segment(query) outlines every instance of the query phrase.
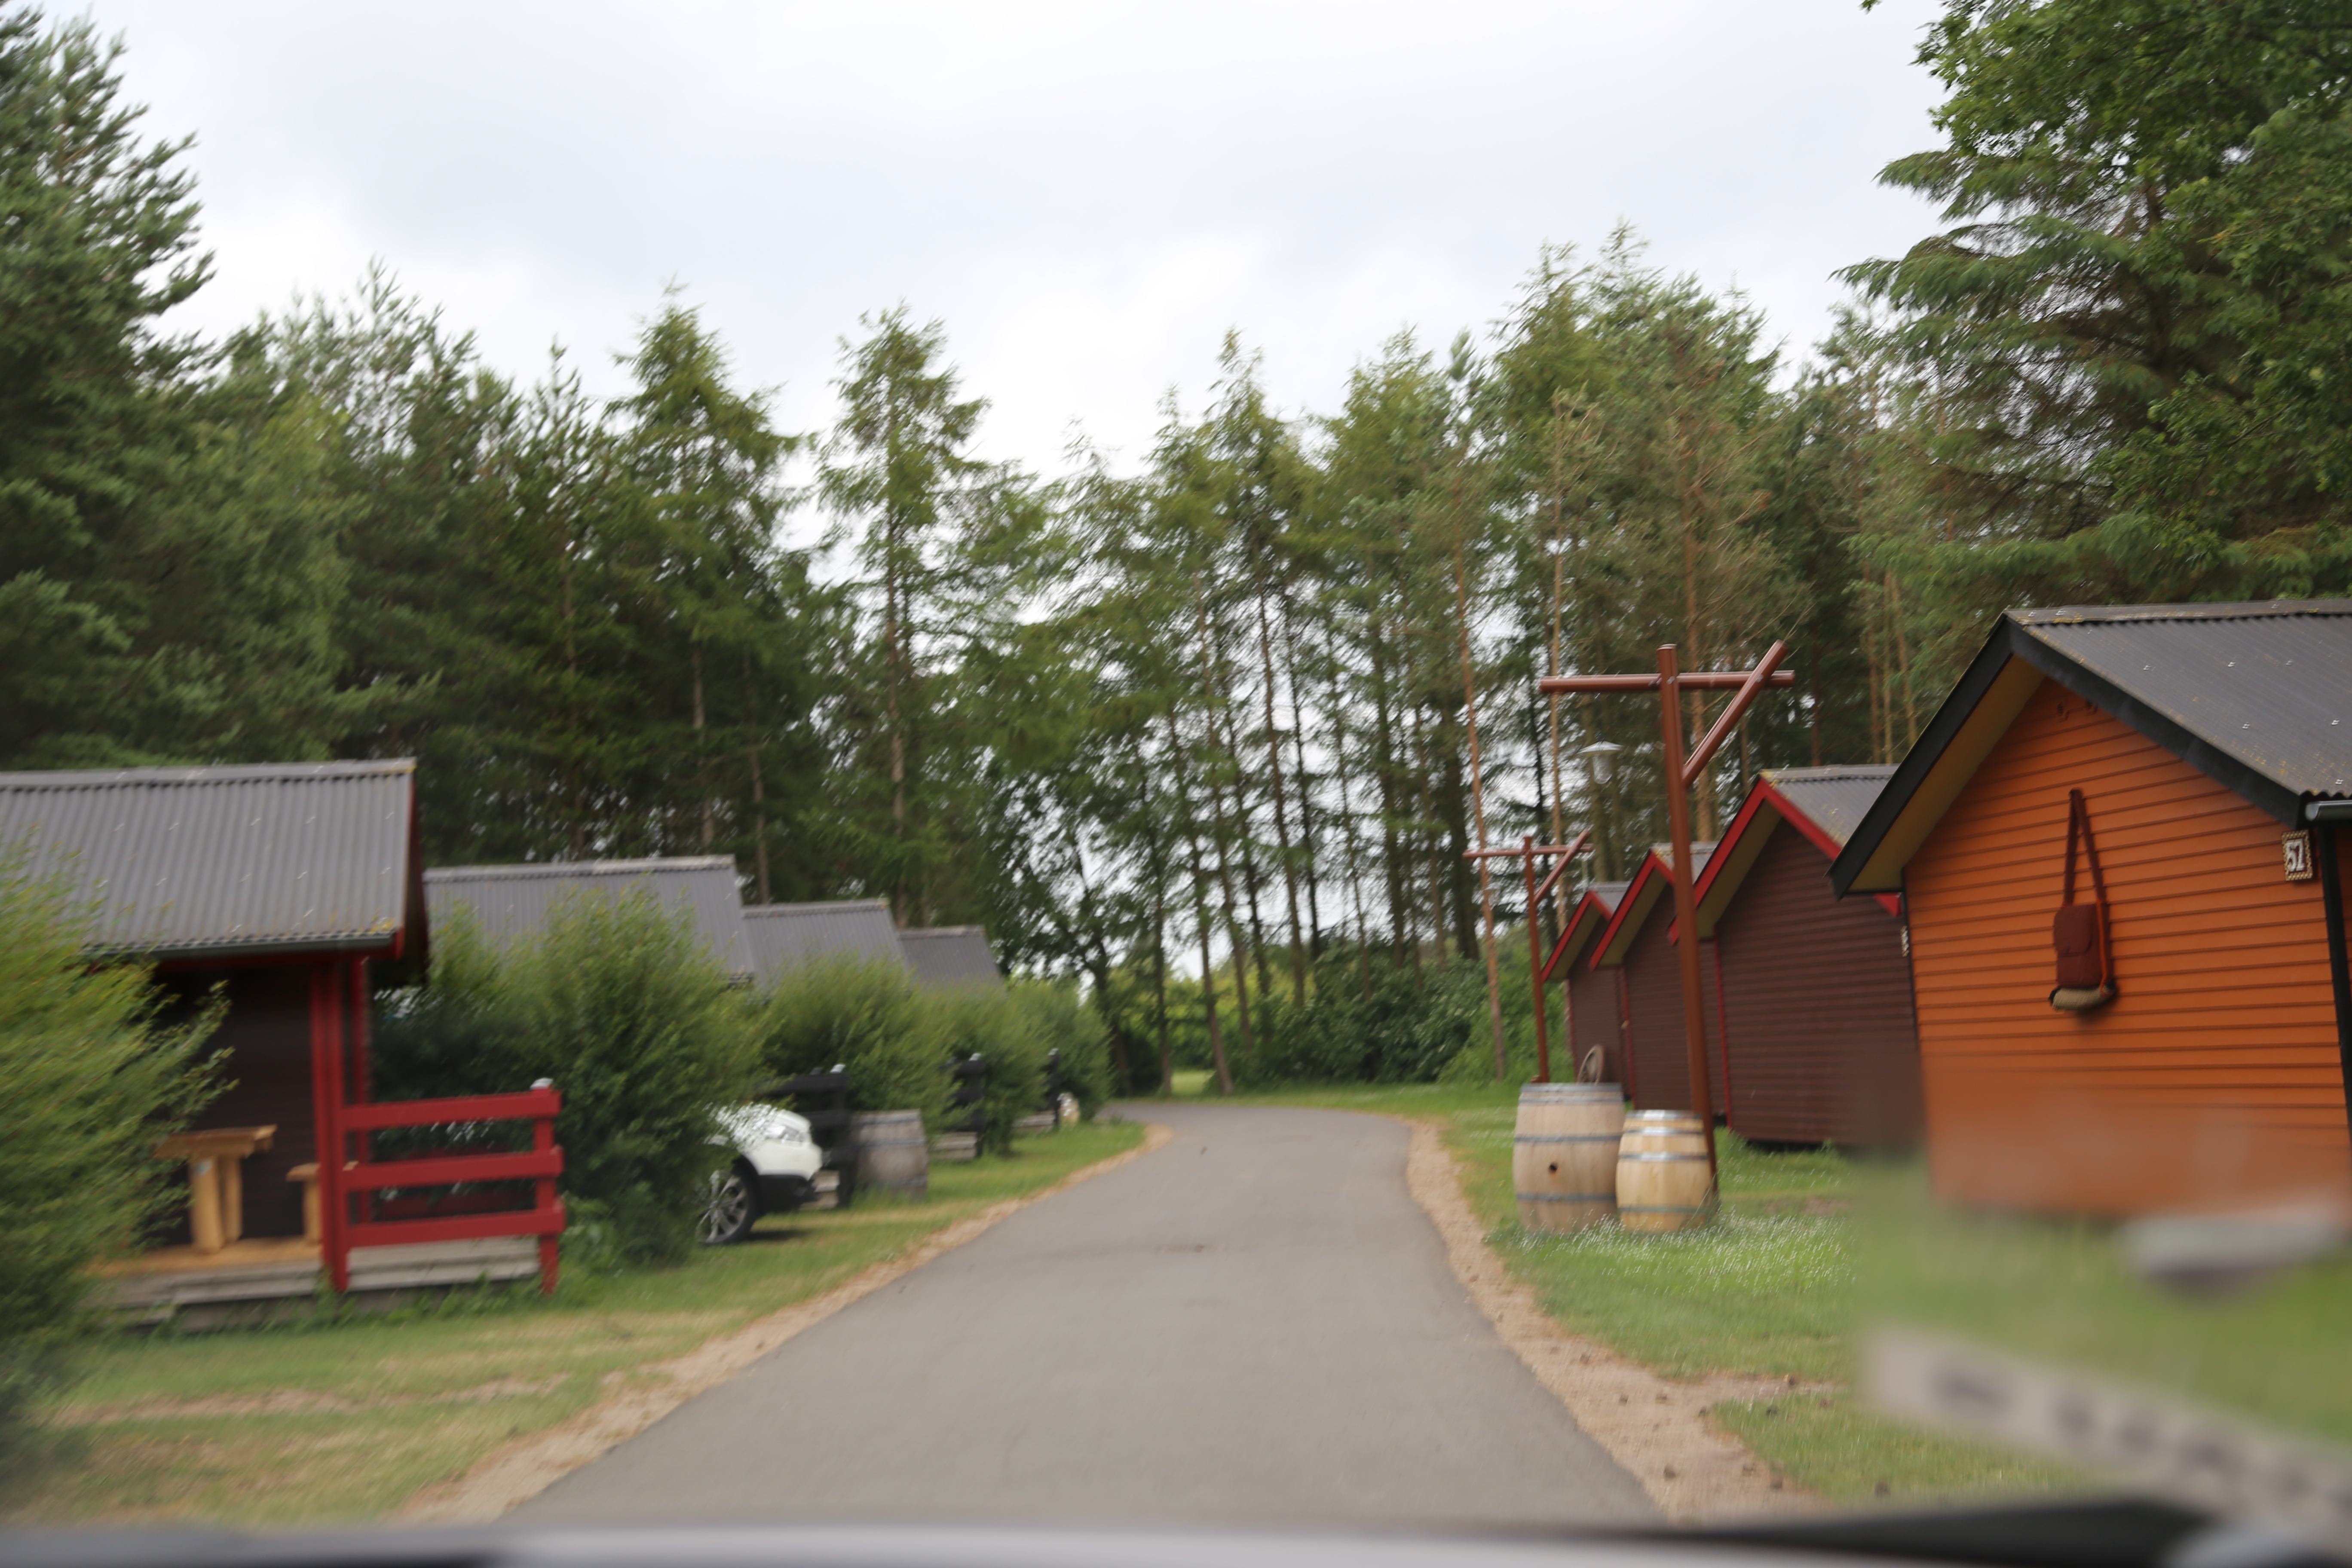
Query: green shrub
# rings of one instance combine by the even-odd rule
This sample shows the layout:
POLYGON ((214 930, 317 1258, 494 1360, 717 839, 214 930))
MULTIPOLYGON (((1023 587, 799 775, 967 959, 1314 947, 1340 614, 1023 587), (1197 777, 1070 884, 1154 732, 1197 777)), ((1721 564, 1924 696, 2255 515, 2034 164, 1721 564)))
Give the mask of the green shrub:
POLYGON ((1080 999, 1074 985, 1039 980, 1015 979, 1008 985, 1013 1005, 1025 1032, 1035 1040, 1042 1071, 1045 1054, 1058 1049, 1065 1088, 1076 1098, 1084 1113, 1089 1116, 1113 1094, 1113 1079, 1108 1026, 1097 1013, 1080 999))
POLYGON ((1236 1033, 1228 1041, 1237 1084, 1244 1087, 1305 1082, 1427 1082, 1436 1080, 1467 1048, 1484 1044, 1493 1073, 1483 967, 1454 962, 1440 972, 1432 965, 1420 976, 1383 957, 1370 962, 1370 994, 1353 951, 1329 952, 1318 965, 1315 983, 1303 1005, 1291 1000, 1286 988, 1255 1000, 1253 1050, 1241 1051, 1236 1033))
POLYGON ((436 932, 433 978, 379 1029, 379 1082, 386 1098, 517 1090, 551 1078, 564 1097, 556 1133, 566 1157, 562 1186, 573 1211, 574 1242, 632 1262, 670 1262, 689 1249, 700 1184, 717 1158, 715 1110, 748 1099, 761 1074, 753 1016, 682 914, 664 910, 648 893, 622 898, 575 896, 558 900, 541 932, 496 955, 471 923, 457 919, 436 932))
POLYGON ((936 1129, 949 1092, 941 1058, 922 1022, 928 997, 916 990, 903 965, 835 955, 788 968, 765 994, 752 999, 753 1026, 763 1064, 772 1079, 847 1068, 851 1107, 858 1110, 919 1110, 929 1129, 936 1129))
POLYGON ((216 1074, 199 1061, 199 1047, 219 1023, 219 1006, 208 1001, 190 1017, 166 1022, 147 971, 131 964, 91 970, 79 952, 79 912, 54 885, 27 876, 22 858, 0 859, 0 1102, 9 1107, 7 1137, 0 1142, 0 1472, 8 1470, 28 1430, 28 1407, 68 1372, 68 1352, 87 1328, 91 1262, 139 1243, 158 1212, 176 1196, 172 1167, 152 1156, 156 1140, 190 1119, 216 1089, 216 1074))
POLYGON ((923 993, 919 1028, 933 1061, 944 1066, 977 1054, 985 1058, 988 1067, 982 1103, 988 1118, 984 1148, 994 1152, 1010 1152, 1013 1121, 1044 1110, 1045 1045, 1009 989, 972 985, 923 993))

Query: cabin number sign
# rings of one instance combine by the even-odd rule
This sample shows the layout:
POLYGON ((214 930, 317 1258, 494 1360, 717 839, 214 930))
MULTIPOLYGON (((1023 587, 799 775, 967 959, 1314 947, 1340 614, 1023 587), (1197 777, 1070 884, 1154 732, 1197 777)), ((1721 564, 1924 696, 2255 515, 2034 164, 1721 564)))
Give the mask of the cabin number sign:
POLYGON ((2315 878, 2310 835, 2307 831, 2293 831, 2282 836, 2283 869, 2285 879, 2292 882, 2308 881, 2315 878))

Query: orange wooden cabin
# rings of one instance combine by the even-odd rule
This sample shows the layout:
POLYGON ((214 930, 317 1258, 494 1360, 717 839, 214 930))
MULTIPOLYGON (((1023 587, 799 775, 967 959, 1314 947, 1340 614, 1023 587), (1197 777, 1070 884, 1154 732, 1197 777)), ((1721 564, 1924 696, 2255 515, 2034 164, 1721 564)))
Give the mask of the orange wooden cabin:
MULTIPOLYGON (((1907 913, 1930 1167, 1937 1195, 1973 1205, 2102 1215, 2241 1209, 2302 1201, 2345 1205, 2352 1167, 2345 1089, 2347 1025, 2352 1023, 2335 832, 2352 816, 2352 602, 2053 609, 2007 614, 1832 866, 1839 894, 1902 894, 1907 913), (2053 921, 2064 897, 2071 793, 2082 792, 2105 895, 2105 972, 2112 1000, 2057 984, 2053 921)), ((2086 853, 2078 868, 2076 901, 2093 895, 2086 853)))
MULTIPOLYGON (((1662 847, 1653 847, 1636 870, 1609 923, 1594 943, 1590 966, 1596 973, 1613 973, 1618 984, 1622 1023, 1624 1089, 1638 1109, 1691 1110, 1690 1075, 1674 908, 1672 868, 1662 847)), ((1712 942, 1702 942, 1701 967, 1714 1113, 1720 1118, 1725 1109, 1720 977, 1712 942)), ((1705 842, 1693 846, 1694 877, 1702 876, 1716 846, 1705 842)))
POLYGON ((1916 1143, 1919 1124, 1918 1057, 1898 898, 1839 900, 1827 880, 1828 868, 1895 770, 1885 765, 1769 770, 1759 775, 1695 883, 1699 931, 1715 951, 1720 1013, 1721 1094, 1727 1126, 1759 1142, 1890 1148, 1916 1143))

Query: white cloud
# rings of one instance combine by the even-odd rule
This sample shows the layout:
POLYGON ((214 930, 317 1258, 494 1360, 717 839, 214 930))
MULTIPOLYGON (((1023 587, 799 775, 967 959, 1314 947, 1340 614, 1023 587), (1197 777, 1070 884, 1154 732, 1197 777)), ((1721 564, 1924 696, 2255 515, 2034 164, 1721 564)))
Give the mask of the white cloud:
POLYGON ((219 331, 306 289, 345 290, 377 255, 512 374, 535 374, 551 339, 565 341, 594 386, 617 388, 609 358, 675 278, 726 338, 747 381, 781 386, 780 413, 803 427, 825 418, 838 338, 898 300, 945 321, 970 391, 991 398, 990 452, 1054 469, 1075 421, 1132 460, 1145 449, 1171 383, 1198 405, 1228 326, 1265 351, 1270 388, 1286 407, 1330 409, 1352 364, 1408 322, 1433 346, 1499 316, 1545 240, 1597 246, 1621 217, 1644 231, 1656 262, 1724 286, 1737 277, 1796 349, 1826 330, 1838 266, 1910 244, 1934 215, 1871 182, 1886 160, 1927 144, 1935 84, 1908 61, 1927 0, 1901 0, 1867 15, 1845 0, 1646 5, 887 5, 349 4, 95 0, 98 25, 128 35, 127 77, 158 135, 191 130, 219 279, 188 310, 188 323, 219 331))

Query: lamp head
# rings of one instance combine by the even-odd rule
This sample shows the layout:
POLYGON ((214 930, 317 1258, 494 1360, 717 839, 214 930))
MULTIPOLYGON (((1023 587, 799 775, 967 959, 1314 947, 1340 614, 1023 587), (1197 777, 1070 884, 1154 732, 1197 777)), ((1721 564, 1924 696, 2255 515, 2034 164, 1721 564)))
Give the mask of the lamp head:
POLYGON ((1580 753, 1595 784, 1605 786, 1612 781, 1616 757, 1624 749, 1616 743, 1601 741, 1584 748, 1580 753))

